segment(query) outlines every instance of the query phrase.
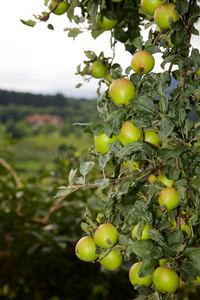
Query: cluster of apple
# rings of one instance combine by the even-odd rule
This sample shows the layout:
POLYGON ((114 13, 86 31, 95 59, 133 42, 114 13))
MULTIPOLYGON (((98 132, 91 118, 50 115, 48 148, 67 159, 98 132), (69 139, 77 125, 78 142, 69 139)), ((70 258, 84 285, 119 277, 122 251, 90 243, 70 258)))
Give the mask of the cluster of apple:
POLYGON ((117 269, 121 266, 123 259, 123 255, 122 257, 121 251, 113 249, 116 244, 118 240, 118 232, 115 226, 110 223, 103 223, 97 228, 92 236, 86 236, 81 238, 77 243, 75 248, 75 252, 78 258, 83 261, 88 262, 98 261, 104 268, 108 270, 113 271, 117 269), (99 254, 97 254, 97 248, 99 248, 99 254))
POLYGON ((153 1, 145 0, 141 0, 141 6, 143 10, 145 13, 154 17, 154 20, 157 25, 160 29, 169 29, 172 22, 175 22, 179 20, 180 18, 179 14, 175 11, 175 5, 172 3, 167 2, 163 0, 157 0, 153 1))

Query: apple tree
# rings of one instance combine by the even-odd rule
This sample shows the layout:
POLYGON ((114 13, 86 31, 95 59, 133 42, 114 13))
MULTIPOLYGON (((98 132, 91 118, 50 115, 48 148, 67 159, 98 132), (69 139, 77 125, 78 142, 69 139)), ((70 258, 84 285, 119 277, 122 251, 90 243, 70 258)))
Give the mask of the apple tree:
POLYGON ((90 256, 95 263, 100 263, 105 269, 114 270, 128 266, 127 274, 131 283, 138 293, 138 299, 159 299, 178 298, 183 285, 193 286, 200 284, 200 121, 200 52, 193 44, 193 38, 199 34, 200 3, 196 0, 157 1, 149 0, 71 0, 64 6, 65 1, 53 1, 55 6, 44 0, 47 10, 36 17, 36 21, 23 21, 26 25, 35 26, 38 20, 48 22, 48 28, 52 29, 51 16, 62 4, 67 18, 77 25, 65 29, 69 36, 74 38, 83 31, 81 26, 83 22, 95 40, 106 31, 110 32, 113 57, 106 58, 103 51, 99 54, 86 50, 87 61, 77 67, 77 73, 87 80, 93 77, 97 78, 97 108, 102 122, 84 124, 84 133, 93 135, 94 143, 90 148, 91 160, 82 162, 78 168, 70 170, 66 186, 60 186, 56 197, 67 196, 81 189, 92 189, 99 209, 94 213, 85 208, 85 221, 81 223, 83 235, 90 238, 88 242, 80 246, 81 240, 77 242, 76 255, 85 261, 90 256), (124 51, 131 52, 132 60, 124 71, 120 64, 113 63, 116 43, 124 43, 124 51), (155 57, 158 53, 161 58, 161 72, 155 72, 155 57), (96 170, 95 181, 90 180, 94 165, 96 170), (143 39, 144 32, 148 32, 147 39, 143 39), (101 92, 102 85, 107 88, 101 92))

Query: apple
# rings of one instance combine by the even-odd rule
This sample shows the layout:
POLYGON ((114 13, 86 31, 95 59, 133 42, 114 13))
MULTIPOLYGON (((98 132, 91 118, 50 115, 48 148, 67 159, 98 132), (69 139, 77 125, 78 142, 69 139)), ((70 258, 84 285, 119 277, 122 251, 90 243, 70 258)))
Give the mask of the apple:
POLYGON ((115 226, 109 223, 103 223, 97 228, 94 234, 94 240, 97 245, 102 248, 111 248, 117 243, 118 237, 118 232, 115 226))
POLYGON ((134 97, 136 93, 134 84, 131 80, 124 78, 120 78, 113 81, 109 88, 109 94, 113 101, 118 107, 122 106, 126 106, 130 105, 129 100, 134 97))
POLYGON ((141 6, 143 10, 145 13, 153 16, 154 14, 155 9, 161 4, 165 2, 164 0, 141 0, 141 6))
POLYGON ((99 261, 102 266, 106 269, 112 271, 116 270, 117 269, 121 266, 123 259, 121 252, 118 250, 116 250, 112 249, 105 257, 103 251, 99 256, 99 261))
POLYGON ((144 224, 141 234, 141 237, 138 236, 138 233, 139 223, 133 228, 132 232, 132 236, 133 240, 135 238, 139 240, 141 239, 142 240, 151 239, 151 237, 148 232, 149 225, 148 224, 144 224))
POLYGON ((164 4, 160 4, 156 9, 154 13, 154 18, 156 25, 162 29, 169 29, 172 22, 175 22, 179 20, 180 18, 179 14, 175 11, 175 4, 171 3, 162 3, 164 4))
POLYGON ((150 174, 148 177, 149 184, 150 183, 152 183, 156 181, 156 176, 154 174, 150 174))
POLYGON ((54 13, 56 15, 61 15, 65 13, 67 11, 69 4, 67 1, 62 1, 58 4, 58 2, 57 0, 52 0, 50 3, 50 7, 49 5, 50 10, 53 10, 52 13, 54 13), (54 11, 53 9, 55 8, 57 4, 59 5, 57 7, 54 11))
POLYGON ((166 206, 167 210, 172 210, 179 206, 180 202, 179 201, 179 193, 177 188, 173 187, 167 187, 163 189, 162 189, 158 197, 158 201, 161 207, 164 206, 166 206))
POLYGON ((106 75, 106 71, 107 69, 104 63, 100 61, 97 61, 93 62, 89 69, 92 76, 92 77, 96 78, 100 78, 106 75))
POLYGON ((157 147, 159 147, 160 146, 162 142, 159 138, 155 131, 153 130, 148 130, 144 132, 144 141, 148 143, 157 147))
POLYGON ((167 263, 168 259, 166 258, 161 258, 163 259, 159 259, 159 265, 162 266, 163 266, 167 263))
POLYGON ((75 247, 75 250, 76 256, 80 259, 84 261, 89 262, 96 260, 98 258, 98 254, 94 251, 96 251, 96 246, 93 237, 88 236, 84 236, 86 237, 81 238, 77 243, 75 247))
POLYGON ((156 269, 153 273, 153 283, 157 290, 161 292, 162 293, 169 292, 167 293, 172 293, 174 292, 178 289, 180 280, 178 275, 173 269, 169 267, 160 266, 156 268, 156 269))
POLYGON ((196 279, 191 281, 193 283, 200 285, 200 277, 198 276, 197 275, 196 279))
POLYGON ((107 146, 117 140, 117 137, 115 136, 111 137, 111 138, 109 137, 104 133, 101 134, 97 136, 94 136, 94 143, 95 147, 100 153, 104 154, 108 152, 109 150, 109 146, 107 146))
POLYGON ((157 181, 158 181, 164 184, 164 185, 168 187, 172 187, 174 185, 174 181, 171 180, 167 178, 165 174, 161 174, 157 176, 157 181))
POLYGON ((142 262, 138 262, 134 264, 133 264, 129 271, 129 278, 132 285, 143 285, 149 287, 152 283, 152 281, 153 273, 145 277, 139 277, 138 274, 142 264, 142 262))
MULTIPOLYGON (((186 224, 184 219, 180 219, 180 227, 181 231, 184 231, 185 232, 187 236, 189 236, 191 232, 191 229, 189 224, 186 224)), ((170 222, 170 227, 171 229, 175 229, 177 224, 175 219, 172 223, 172 221, 170 217, 168 219, 169 224, 170 222)))
POLYGON ((196 72, 197 76, 200 76, 200 67, 199 67, 196 72))
POLYGON ((154 58, 152 54, 145 50, 141 50, 137 52, 132 56, 131 62, 131 66, 133 70, 137 73, 141 74, 145 74, 151 71, 153 68, 155 64, 155 62, 154 58))
POLYGON ((133 171, 139 169, 141 165, 141 162, 133 161, 124 161, 123 163, 124 167, 127 167, 128 169, 133 171))
POLYGON ((142 132, 140 128, 134 126, 133 122, 130 120, 126 120, 128 121, 123 122, 121 127, 120 132, 117 137, 120 142, 124 145, 126 145, 126 144, 140 140, 142 137, 142 132))
POLYGON ((96 17, 96 22, 99 27, 105 31, 110 30, 115 27, 118 21, 119 20, 113 19, 109 19, 105 16, 103 16, 99 14, 97 14, 96 17))

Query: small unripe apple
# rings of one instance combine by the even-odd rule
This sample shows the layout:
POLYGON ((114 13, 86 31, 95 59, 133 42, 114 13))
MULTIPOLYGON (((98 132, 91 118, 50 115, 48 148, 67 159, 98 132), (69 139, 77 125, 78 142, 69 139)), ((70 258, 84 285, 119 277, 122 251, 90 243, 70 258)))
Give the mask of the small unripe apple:
POLYGON ((141 234, 141 237, 138 236, 138 233, 139 223, 133 228, 132 232, 132 236, 133 240, 135 238, 139 240, 141 239, 142 240, 150 239, 153 238, 149 235, 148 230, 149 226, 148 224, 144 224, 141 234))
POLYGON ((112 249, 105 257, 103 251, 99 256, 99 261, 102 266, 106 269, 112 271, 116 270, 117 269, 121 266, 123 259, 121 252, 118 250, 116 250, 112 249))
POLYGON ((173 187, 167 187, 160 191, 158 198, 158 201, 161 207, 165 206, 166 207, 168 211, 174 209, 180 205, 179 197, 179 193, 177 188, 173 187))
POLYGON ((118 232, 115 226, 109 223, 103 223, 105 224, 101 224, 96 230, 94 234, 94 240, 97 245, 102 248, 111 248, 117 243, 118 237, 118 232))
POLYGON ((118 139, 124 146, 128 144, 129 143, 137 141, 141 139, 142 137, 142 133, 141 129, 135 126, 131 120, 126 120, 128 121, 123 122, 121 127, 120 132, 117 137, 118 139))
POLYGON ((150 174, 148 177, 149 184, 150 183, 152 183, 156 181, 156 176, 154 174, 150 174))
POLYGON ((129 278, 132 285, 143 285, 149 287, 152 283, 153 273, 145 277, 139 277, 138 274, 142 264, 142 262, 138 262, 134 264, 133 264, 129 271, 129 278))
POLYGON ((161 258, 163 259, 159 259, 159 264, 160 266, 164 266, 167 262, 168 261, 167 258, 161 258))
POLYGON ((141 162, 135 161, 124 161, 123 164, 123 166, 128 168, 128 169, 133 171, 139 169, 141 165, 141 162))
POLYGON ((165 174, 161 174, 157 176, 157 181, 161 182, 162 183, 168 187, 172 187, 174 185, 174 181, 171 180, 167 178, 165 174))
POLYGON ((89 69, 92 76, 92 77, 96 78, 100 78, 104 76, 105 76, 107 68, 106 67, 104 63, 100 61, 96 61, 94 62, 93 62, 89 69))
POLYGON ((67 1, 63 1, 58 4, 58 2, 57 0, 52 0, 50 3, 50 7, 49 5, 50 10, 52 10, 56 7, 57 3, 58 5, 57 8, 53 11, 51 12, 54 13, 56 15, 61 15, 63 14, 67 11, 69 4, 67 1))
POLYGON ((104 154, 108 152, 109 150, 109 146, 107 146, 117 140, 117 137, 115 136, 111 137, 111 138, 109 137, 104 133, 98 136, 94 136, 94 143, 95 147, 100 153, 104 154))
POLYGON ((78 258, 84 261, 89 262, 96 260, 98 258, 98 254, 95 252, 96 248, 96 246, 93 237, 87 236, 86 236, 82 238, 77 242, 75 249, 75 252, 78 258))
POLYGON ((159 138, 157 134, 154 130, 148 130, 144 132, 144 141, 157 147, 159 147, 160 146, 162 142, 159 138))
POLYGON ((113 81, 109 88, 109 94, 115 104, 120 107, 121 106, 126 106, 130 105, 129 100, 134 97, 136 92, 134 83, 130 80, 125 78, 120 78, 113 81))
POLYGON ((116 26, 118 21, 119 20, 113 19, 109 19, 105 16, 103 16, 99 14, 96 17, 96 22, 99 27, 105 31, 110 30, 116 26))
POLYGON ((191 281, 193 283, 200 285, 200 277, 198 276, 197 275, 196 279, 191 281))
POLYGON ((153 69, 155 62, 154 58, 152 54, 145 50, 141 50, 137 52, 132 56, 131 62, 131 66, 133 70, 137 73, 141 74, 145 74, 149 72, 153 69))
POLYGON ((200 67, 199 67, 196 72, 197 76, 200 76, 200 67))
POLYGON ((164 0, 141 0, 141 6, 143 10, 146 14, 153 15, 154 15, 155 10, 160 4, 164 3, 164 0))
POLYGON ((175 11, 175 7, 177 7, 172 3, 163 3, 157 7, 154 13, 154 19, 158 27, 159 27, 162 29, 169 29, 171 24, 172 23, 178 21, 180 18, 179 14, 175 11))
POLYGON ((172 293, 176 291, 178 289, 179 285, 179 277, 175 271, 172 268, 168 267, 160 266, 158 267, 157 267, 153 274, 153 283, 157 290, 161 292, 162 293, 169 292, 167 293, 172 293))

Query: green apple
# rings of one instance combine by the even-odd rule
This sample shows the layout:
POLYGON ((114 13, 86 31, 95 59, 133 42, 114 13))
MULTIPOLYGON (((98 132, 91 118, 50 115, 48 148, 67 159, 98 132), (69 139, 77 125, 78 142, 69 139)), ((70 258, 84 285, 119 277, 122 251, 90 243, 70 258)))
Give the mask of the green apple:
POLYGON ((175 4, 171 3, 163 3, 157 7, 154 13, 154 18, 156 25, 162 29, 169 29, 171 24, 172 23, 178 21, 180 18, 179 14, 175 11, 175 4))
POLYGON ((118 139, 124 146, 128 144, 129 143, 137 141, 141 139, 142 137, 142 130, 134 125, 132 121, 130 120, 126 120, 128 121, 123 122, 121 127, 120 132, 117 137, 118 139))
POLYGON ((103 134, 96 136, 94 136, 94 143, 95 147, 100 153, 104 154, 108 152, 109 150, 109 146, 107 146, 117 140, 117 137, 116 136, 110 137, 112 138, 108 137, 104 132, 103 134))
POLYGON ((156 176, 154 174, 150 174, 148 177, 149 184, 150 183, 152 183, 156 181, 156 176))
POLYGON ((137 52, 132 56, 131 62, 131 66, 133 70, 137 73, 141 74, 145 74, 151 71, 153 68, 155 64, 155 62, 154 58, 152 54, 145 50, 141 50, 137 52))
POLYGON ((49 5, 50 10, 53 10, 52 12, 57 15, 61 15, 65 13, 67 11, 69 4, 67 1, 62 1, 58 4, 58 2, 57 0, 52 0, 50 3, 50 7, 49 5), (57 7, 54 11, 53 9, 55 8, 57 4, 59 5, 57 7))
POLYGON ((124 167, 129 169, 130 170, 134 171, 135 170, 139 169, 141 165, 141 162, 137 161, 124 161, 123 164, 124 167))
POLYGON ((118 20, 114 19, 109 19, 105 16, 103 16, 99 14, 97 14, 96 17, 96 22, 99 27, 105 31, 110 30, 116 26, 117 24, 118 20))
POLYGON ((111 248, 117 243, 118 237, 118 232, 115 226, 109 223, 103 223, 97 228, 94 234, 94 240, 97 245, 102 248, 111 248))
POLYGON ((200 66, 196 71, 197 76, 200 76, 200 66))
POLYGON ((123 259, 121 252, 118 250, 116 250, 112 249, 105 257, 103 251, 99 256, 99 261, 102 266, 106 269, 112 271, 116 270, 117 269, 121 266, 123 259))
POLYGON ((166 258, 161 258, 163 259, 159 259, 159 265, 162 266, 163 266, 167 263, 168 259, 166 258))
POLYGON ((166 207, 168 211, 174 209, 180 205, 179 197, 179 193, 177 188, 173 187, 167 187, 160 191, 158 198, 158 201, 161 207, 165 206, 166 207))
POLYGON ((200 285, 200 277, 198 276, 197 275, 196 279, 191 281, 193 283, 200 285))
POLYGON ((167 293, 172 293, 176 291, 178 289, 179 285, 179 277, 177 273, 171 268, 169 267, 160 266, 156 268, 156 269, 153 273, 153 283, 157 290, 161 292, 162 293, 169 292, 167 293))
POLYGON ((153 238, 149 235, 148 230, 149 226, 148 224, 144 224, 141 234, 140 238, 138 235, 139 222, 133 229, 132 232, 132 236, 133 240, 135 238, 139 240, 141 239, 142 240, 150 239, 153 238))
POLYGON ((89 69, 92 76, 92 77, 96 78, 100 78, 106 75, 106 71, 107 69, 104 63, 100 61, 97 61, 93 62, 89 69))
POLYGON ((141 0, 141 6, 143 10, 145 13, 153 16, 156 8, 161 4, 165 2, 164 0, 141 0))
POLYGON ((76 256, 80 259, 84 261, 89 262, 96 260, 98 258, 98 254, 94 251, 96 251, 96 246, 93 237, 87 236, 86 236, 82 238, 77 242, 75 249, 76 256))
POLYGON ((134 84, 131 80, 124 78, 120 78, 113 81, 109 88, 109 94, 113 101, 118 107, 122 106, 126 106, 130 105, 129 100, 134 97, 136 93, 134 84))
POLYGON ((148 130, 144 132, 144 141, 148 143, 157 147, 159 147, 160 146, 162 142, 159 138, 157 134, 154 130, 148 130))
POLYGON ((138 274, 142 264, 142 262, 138 262, 134 264, 133 264, 129 271, 129 278, 132 285, 143 285, 149 287, 152 283, 153 273, 145 277, 139 277, 139 275, 138 274))
POLYGON ((158 179, 156 180, 162 183, 166 186, 168 187, 172 187, 174 185, 174 181, 171 180, 167 178, 165 174, 162 174, 158 175, 156 179, 158 179))

